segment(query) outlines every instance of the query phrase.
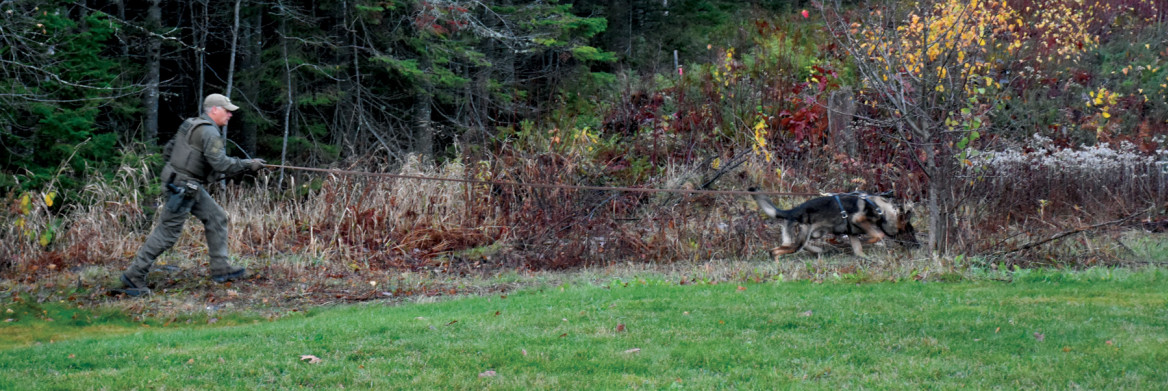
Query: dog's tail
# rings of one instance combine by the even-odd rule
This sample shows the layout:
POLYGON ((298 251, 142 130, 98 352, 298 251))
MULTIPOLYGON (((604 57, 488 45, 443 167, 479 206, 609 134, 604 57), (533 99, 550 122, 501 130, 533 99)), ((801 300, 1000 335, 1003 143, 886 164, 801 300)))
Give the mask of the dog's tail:
POLYGON ((780 209, 770 202, 770 201, 765 195, 754 193, 758 190, 752 187, 747 189, 754 194, 750 194, 763 212, 767 215, 773 218, 781 218, 790 220, 794 217, 790 210, 784 210, 780 209))

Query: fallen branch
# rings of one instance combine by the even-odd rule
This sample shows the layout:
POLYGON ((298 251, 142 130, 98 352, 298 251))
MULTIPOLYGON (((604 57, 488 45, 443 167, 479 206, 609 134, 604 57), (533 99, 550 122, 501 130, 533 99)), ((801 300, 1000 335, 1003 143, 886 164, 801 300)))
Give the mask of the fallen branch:
POLYGON ((1023 251, 1076 234, 1086 231, 1092 230, 1108 226, 1121 224, 1144 214, 1146 212, 1139 212, 1120 219, 1101 223, 1064 232, 1057 234, 1049 238, 1034 242, 1030 242, 1020 247, 996 254, 1002 256, 1023 251))

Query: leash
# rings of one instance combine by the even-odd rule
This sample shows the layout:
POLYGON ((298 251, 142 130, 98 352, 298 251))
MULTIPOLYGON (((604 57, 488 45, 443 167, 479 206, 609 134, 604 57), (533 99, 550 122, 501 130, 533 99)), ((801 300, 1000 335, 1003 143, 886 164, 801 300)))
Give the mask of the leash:
POLYGON ((665 189, 622 187, 574 185, 548 184, 466 179, 448 178, 401 174, 379 173, 334 169, 328 169, 272 164, 265 164, 264 167, 271 169, 284 169, 352 176, 368 176, 399 179, 421 180, 473 184, 524 187, 551 189, 580 190, 611 191, 645 193, 679 193, 721 195, 746 195, 757 194, 791 196, 810 196, 819 195, 815 193, 771 192, 755 192, 736 190, 665 189))

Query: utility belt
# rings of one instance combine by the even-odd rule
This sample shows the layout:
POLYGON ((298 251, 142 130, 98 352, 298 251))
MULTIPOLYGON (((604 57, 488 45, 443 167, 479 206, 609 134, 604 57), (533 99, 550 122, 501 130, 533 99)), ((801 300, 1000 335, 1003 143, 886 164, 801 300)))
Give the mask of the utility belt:
POLYGON ((193 181, 181 181, 176 184, 173 180, 173 174, 172 179, 165 185, 171 194, 168 198, 165 206, 167 210, 173 213, 179 213, 185 211, 189 211, 195 200, 195 196, 200 190, 199 185, 193 181))

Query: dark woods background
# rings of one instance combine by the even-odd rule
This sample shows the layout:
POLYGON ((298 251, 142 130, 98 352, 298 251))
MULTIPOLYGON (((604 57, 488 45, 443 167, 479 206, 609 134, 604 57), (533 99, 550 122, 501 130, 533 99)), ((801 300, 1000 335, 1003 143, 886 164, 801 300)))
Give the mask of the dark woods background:
MULTIPOLYGON (((395 165, 410 151, 440 158, 454 156, 454 144, 481 145, 496 136, 496 129, 535 119, 590 89, 598 80, 612 82, 615 73, 624 69, 670 72, 675 49, 686 62, 706 53, 707 33, 745 3, 724 1, 436 1, 430 0, 354 1, 101 1, 9 0, 0 2, 0 55, 3 59, 3 79, 0 83, 0 160, 4 189, 39 187, 63 169, 74 174, 57 177, 66 187, 87 170, 115 165, 166 142, 184 118, 198 114, 201 97, 214 92, 227 93, 241 107, 227 129, 230 151, 295 164, 315 165, 373 156, 395 165)), ((755 2, 755 6, 782 7, 784 2, 755 2)))

